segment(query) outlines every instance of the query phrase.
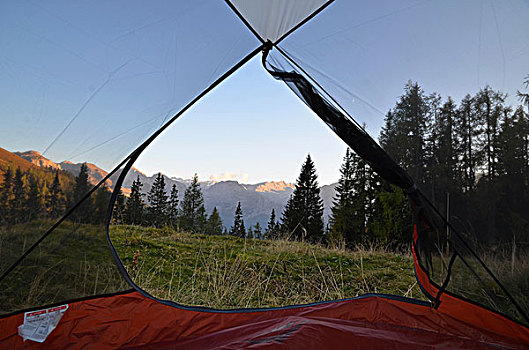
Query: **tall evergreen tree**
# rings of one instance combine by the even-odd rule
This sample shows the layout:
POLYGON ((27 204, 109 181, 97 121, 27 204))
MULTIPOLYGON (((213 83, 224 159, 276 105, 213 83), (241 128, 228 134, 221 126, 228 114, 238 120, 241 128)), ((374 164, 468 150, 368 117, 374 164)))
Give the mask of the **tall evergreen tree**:
POLYGON ((26 217, 28 221, 34 220, 40 217, 44 210, 44 204, 42 196, 41 191, 40 185, 37 179, 32 174, 28 174, 29 187, 25 206, 26 210, 26 217))
POLYGON ((25 206, 26 202, 26 192, 23 177, 23 173, 20 168, 17 168, 15 174, 13 182, 13 195, 11 205, 11 214, 12 222, 17 223, 24 221, 26 208, 25 206))
MULTIPOLYGON (((79 172, 75 179, 75 183, 69 205, 69 209, 73 207, 82 200, 85 195, 89 192, 91 186, 90 186, 88 178, 88 169, 86 163, 83 163, 80 168, 79 172)), ((71 217, 76 221, 86 223, 91 221, 93 217, 94 213, 93 198, 89 197, 84 200, 76 210, 72 213, 71 217)))
POLYGON ((112 195, 109 189, 105 183, 99 188, 97 189, 94 195, 94 208, 92 220, 93 224, 105 224, 106 222, 108 211, 109 203, 112 195))
POLYGON ((476 146, 476 140, 479 134, 479 119, 474 112, 472 105, 474 104, 473 99, 470 95, 466 95, 461 102, 458 110, 456 114, 457 120, 455 124, 458 149, 456 149, 458 156, 458 164, 459 171, 462 175, 462 191, 468 193, 472 191, 475 186, 478 161, 478 150, 476 146))
POLYGON ((243 218, 242 207, 241 209, 241 204, 239 201, 235 212, 235 213, 233 226, 230 229, 230 234, 234 236, 241 237, 243 238, 246 237, 246 230, 243 218))
POLYGON ((457 171, 457 161, 455 148, 456 150, 458 146, 454 125, 457 112, 457 107, 453 100, 449 97, 447 101, 443 105, 438 119, 436 122, 436 129, 438 130, 437 149, 437 164, 441 165, 440 170, 441 175, 448 183, 441 184, 441 186, 450 189, 450 183, 453 183, 458 180, 457 171))
MULTIPOLYGON (((521 102, 527 106, 528 112, 529 114, 529 93, 526 93, 518 91, 517 94, 518 97, 520 101, 521 102)), ((525 77, 524 84, 525 88, 529 88, 529 74, 525 77)))
POLYGON ((196 223, 195 226, 195 232, 199 233, 203 233, 206 231, 208 218, 207 215, 206 210, 204 204, 197 209, 196 223))
POLYGON ((318 187, 317 177, 315 167, 310 155, 308 155, 303 165, 299 176, 296 183, 294 191, 289 199, 282 215, 283 230, 296 239, 306 239, 312 242, 320 242, 323 238, 323 202, 320 196, 320 190, 318 187))
POLYGON ((173 184, 168 201, 168 205, 167 212, 168 220, 173 226, 177 226, 178 212, 178 207, 179 201, 178 194, 178 190, 175 184, 173 184))
POLYGON ((444 202, 447 192, 453 195, 460 191, 462 185, 460 173, 458 167, 457 149, 459 148, 455 125, 457 118, 457 104, 449 97, 447 101, 441 106, 434 117, 429 140, 429 147, 431 151, 430 159, 427 172, 428 172, 429 189, 426 193, 430 194, 431 200, 440 207, 444 206, 444 202))
POLYGON ((50 218, 54 219, 57 218, 63 214, 65 210, 66 201, 61 186, 58 169, 55 173, 54 179, 50 188, 49 189, 48 194, 46 200, 46 205, 50 218))
POLYGON ((248 231, 251 231, 251 238, 261 239, 263 238, 263 234, 262 229, 259 222, 258 222, 248 231))
POLYGON ((496 151, 497 147, 497 141, 501 119, 505 111, 504 101, 506 96, 500 92, 494 91, 488 86, 479 91, 473 99, 473 103, 474 113, 479 116, 480 138, 478 141, 480 159, 482 159, 486 170, 486 177, 488 181, 493 181, 497 175, 497 171, 496 167, 497 159, 496 151))
POLYGON ((214 207, 211 214, 208 219, 206 227, 205 233, 211 235, 222 235, 224 227, 220 216, 218 211, 216 207, 214 207))
POLYGON ((12 205, 13 195, 13 175, 12 171, 9 167, 3 175, 3 181, 0 187, 0 224, 6 224, 11 222, 12 205))
POLYGON ((144 209, 145 205, 143 201, 143 194, 141 193, 141 189, 143 185, 140 180, 139 175, 136 180, 134 180, 131 186, 131 192, 129 197, 126 202, 126 205, 124 213, 124 220, 126 224, 139 225, 143 224, 144 209))
POLYGON ((504 114, 510 113, 510 109, 506 109, 504 105, 505 96, 487 86, 479 91, 473 98, 473 111, 476 117, 477 123, 477 134, 474 142, 477 147, 476 158, 476 168, 479 175, 479 179, 476 183, 476 190, 472 197, 471 206, 475 208, 479 208, 480 221, 487 224, 477 232, 481 239, 488 239, 495 236, 496 227, 500 218, 497 206, 498 188, 495 184, 498 176, 497 165, 498 157, 497 153, 498 147, 498 143, 499 125, 504 114), (482 204, 487 202, 487 206, 482 204))
POLYGON ((372 216, 368 225, 369 237, 372 241, 383 244, 392 249, 409 246, 412 229, 412 214, 408 199, 403 190, 382 180, 380 180, 375 191, 375 199, 372 211, 372 216))
POLYGON ((349 248, 361 242, 366 232, 372 201, 374 195, 371 188, 372 172, 370 168, 364 160, 355 154, 348 148, 342 166, 340 170, 341 176, 338 183, 332 209, 332 215, 330 221, 330 240, 343 241, 349 248))
POLYGON ((268 239, 277 239, 280 231, 280 226, 278 222, 276 221, 276 217, 274 208, 272 208, 271 214, 265 232, 265 238, 268 239))
POLYGON ((524 144, 528 122, 524 112, 522 108, 518 108, 512 115, 507 117, 502 121, 501 128, 498 139, 498 147, 497 151, 498 155, 498 172, 502 177, 507 176, 510 183, 519 183, 520 187, 524 185, 525 176, 524 172, 527 161, 527 154, 525 153, 524 144))
MULTIPOLYGON (((526 127, 522 133, 523 137, 523 144, 522 146, 526 161, 525 164, 524 177, 526 185, 529 186, 529 93, 525 93, 518 91, 517 95, 521 103, 526 105, 527 110, 527 114, 524 115, 523 107, 521 108, 521 112, 524 120, 524 124, 526 127)), ((529 75, 527 75, 524 81, 525 88, 529 88, 529 75)))
POLYGON ((442 99, 440 95, 433 93, 426 97, 426 112, 424 140, 424 176, 422 180, 423 188, 424 191, 431 194, 431 199, 435 200, 436 191, 438 184, 437 161, 437 157, 439 142, 439 130, 437 130, 438 123, 441 119, 441 103, 442 99))
POLYGON ((521 105, 512 115, 507 117, 502 121, 501 130, 498 137, 497 149, 498 161, 497 165, 498 173, 498 178, 494 185, 498 188, 498 194, 496 198, 492 198, 496 203, 495 207, 497 211, 498 221, 497 226, 501 227, 503 239, 508 237, 513 239, 517 236, 518 240, 529 239, 529 185, 526 174, 528 162, 528 155, 525 151, 525 138, 529 130, 529 123, 521 105), (522 226, 526 226, 526 237, 523 237, 522 226))
POLYGON ((385 124, 382 130, 380 141, 383 148, 389 152, 397 162, 401 164, 418 184, 423 184, 425 180, 426 156, 425 148, 426 136, 427 120, 429 104, 428 98, 418 84, 410 81, 404 86, 405 94, 401 96, 395 107, 386 115, 385 124))
POLYGON ((126 199, 123 193, 121 188, 120 188, 116 197, 116 200, 114 205, 113 214, 113 223, 119 225, 125 223, 124 217, 125 213, 125 205, 126 199))
POLYGON ((194 174, 191 184, 187 187, 181 205, 181 213, 180 218, 181 228, 187 231, 200 232, 204 229, 204 225, 206 221, 206 217, 202 192, 199 183, 197 174, 194 174))
POLYGON ((160 173, 158 173, 148 194, 147 193, 147 197, 149 204, 147 209, 148 215, 148 224, 157 227, 161 227, 168 223, 168 198, 167 194, 165 190, 165 183, 163 175, 160 173))

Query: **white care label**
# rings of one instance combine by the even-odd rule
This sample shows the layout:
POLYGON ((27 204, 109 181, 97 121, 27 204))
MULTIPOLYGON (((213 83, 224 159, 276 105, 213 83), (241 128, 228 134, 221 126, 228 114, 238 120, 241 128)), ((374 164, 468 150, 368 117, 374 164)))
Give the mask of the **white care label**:
POLYGON ((27 339, 43 343, 48 335, 53 331, 68 308, 68 304, 41 310, 26 312, 24 316, 24 323, 18 327, 18 332, 25 342, 27 339))

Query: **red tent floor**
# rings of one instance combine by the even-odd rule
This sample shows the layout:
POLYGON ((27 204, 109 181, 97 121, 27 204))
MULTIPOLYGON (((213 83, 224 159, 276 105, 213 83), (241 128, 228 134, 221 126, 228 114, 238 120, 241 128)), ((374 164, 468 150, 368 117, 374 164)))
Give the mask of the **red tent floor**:
POLYGON ((297 307, 241 312, 208 312, 176 308, 157 302, 135 291, 110 296, 98 297, 69 303, 69 307, 56 328, 42 344, 28 340, 24 343, 16 331, 23 322, 24 312, 0 318, 0 349, 30 348, 92 348, 97 349, 116 348, 197 349, 276 349, 369 349, 373 348, 394 349, 460 348, 471 349, 504 348, 529 349, 529 329, 485 309, 466 303, 459 307, 447 305, 446 310, 457 310, 450 313, 443 311, 443 305, 437 310, 433 310, 428 306, 406 298, 381 295, 369 295, 353 299, 297 307))

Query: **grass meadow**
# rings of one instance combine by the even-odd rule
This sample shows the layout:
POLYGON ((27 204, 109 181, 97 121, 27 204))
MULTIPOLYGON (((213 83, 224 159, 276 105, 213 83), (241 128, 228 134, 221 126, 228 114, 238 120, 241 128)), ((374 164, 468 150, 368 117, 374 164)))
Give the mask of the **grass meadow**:
MULTIPOLYGON (((368 293, 385 293, 420 299, 425 299, 415 279, 412 256, 408 253, 394 253, 379 247, 359 246, 353 250, 333 248, 296 241, 245 239, 229 236, 195 234, 175 231, 171 228, 154 228, 120 225, 111 227, 111 239, 126 269, 136 284, 158 298, 171 300, 184 305, 204 306, 222 309, 272 307, 354 297, 368 293)), ((104 227, 64 222, 11 272, 0 285, 0 314, 31 307, 50 304, 87 296, 116 292, 131 288, 120 275, 108 247, 104 227)), ((449 290, 519 318, 508 300, 475 261, 469 261, 486 285, 478 283, 458 259, 454 265, 449 290)), ((520 253, 512 260, 508 251, 500 252, 487 251, 481 254, 482 258, 499 277, 525 310, 529 310, 529 254, 520 253)), ((44 220, 29 223, 0 227, 0 274, 4 271, 53 224, 44 220)), ((441 281, 446 272, 439 267, 433 275, 434 279, 441 281)), ((434 256, 433 265, 441 267, 443 262, 434 256)))

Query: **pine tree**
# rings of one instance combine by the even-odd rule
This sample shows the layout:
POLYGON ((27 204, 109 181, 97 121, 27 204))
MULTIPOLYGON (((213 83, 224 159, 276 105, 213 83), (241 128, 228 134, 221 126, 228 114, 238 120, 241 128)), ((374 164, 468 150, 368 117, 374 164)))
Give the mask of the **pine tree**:
POLYGON ((143 185, 140 180, 139 175, 136 180, 132 182, 131 188, 131 192, 129 197, 126 202, 124 213, 124 220, 126 224, 139 225, 143 224, 144 209, 145 205, 142 198, 143 194, 141 193, 141 189, 143 185))
MULTIPOLYGON (((507 117, 502 121, 501 128, 498 138, 497 152, 498 154, 498 171, 501 177, 509 177, 508 183, 513 184, 518 183, 519 186, 523 186, 525 181, 525 176, 524 172, 527 159, 524 148, 524 138, 527 126, 527 119, 521 106, 512 115, 507 117)), ((521 187, 518 190, 510 193, 520 193, 521 187)))
POLYGON ((373 205, 372 216, 368 225, 368 229, 370 233, 370 239, 385 245, 389 248, 394 249, 409 246, 411 231, 412 233, 412 214, 408 199, 403 190, 380 179, 378 187, 374 191, 376 196, 373 205))
POLYGON ((336 190, 336 195, 334 199, 332 210, 332 215, 330 221, 330 235, 329 239, 333 240, 337 243, 343 241, 349 248, 361 242, 366 231, 369 214, 370 199, 373 195, 370 191, 371 172, 369 167, 365 161, 348 149, 347 149, 342 166, 340 170, 341 175, 336 190))
MULTIPOLYGON (((517 95, 521 103, 526 105, 528 114, 524 114, 523 107, 521 107, 522 119, 523 117, 524 130, 522 134, 523 135, 523 146, 522 144, 525 160, 524 173, 524 177, 526 186, 529 186, 529 115, 529 93, 523 93, 518 90, 517 95)), ((527 75, 524 81, 525 88, 529 88, 529 75, 527 75)))
POLYGON ((163 175, 159 172, 147 196, 148 201, 149 205, 147 209, 148 215, 148 224, 155 227, 161 227, 168 223, 168 197, 165 190, 165 183, 163 175))
POLYGON ((252 232, 252 238, 261 239, 263 238, 263 234, 262 229, 259 222, 257 222, 251 230, 252 232))
POLYGON ((105 224, 107 219, 109 203, 111 198, 112 194, 106 184, 104 184, 99 188, 97 189, 94 195, 94 208, 92 220, 92 223, 97 224, 105 224))
POLYGON ((180 219, 181 227, 183 230, 195 232, 200 232, 204 229, 204 225, 206 221, 203 197, 197 174, 195 174, 191 182, 190 186, 187 187, 181 205, 181 214, 180 219))
POLYGON ((121 188, 120 188, 116 197, 116 200, 114 205, 113 214, 113 218, 112 216, 113 223, 119 225, 124 223, 125 206, 125 202, 126 200, 121 188))
POLYGON ((233 226, 230 229, 230 234, 234 236, 241 237, 243 238, 246 237, 246 232, 241 205, 240 201, 238 203, 235 213, 233 226))
POLYGON ((398 153, 394 151, 390 151, 396 149, 397 139, 396 135, 397 129, 395 124, 396 124, 394 116, 390 109, 385 116, 384 120, 384 124, 381 129, 379 137, 379 141, 383 148, 387 150, 387 152, 398 153))
POLYGON ((178 216, 178 207, 179 201, 178 194, 178 190, 175 184, 173 184, 168 201, 168 205, 167 212, 168 220, 173 226, 177 226, 178 216))
POLYGON ((504 104, 506 96, 500 92, 494 91, 488 86, 479 91, 473 99, 473 103, 474 113, 479 116, 480 123, 480 131, 479 148, 480 159, 482 159, 487 170, 486 177, 489 182, 494 180, 497 175, 497 157, 496 153, 499 128, 500 123, 506 108, 504 104))
POLYGON ((470 95, 466 95, 461 102, 458 110, 455 115, 457 119, 454 124, 455 128, 455 132, 457 139, 458 168, 462 176, 462 191, 468 193, 472 191, 475 186, 477 169, 479 164, 477 155, 478 151, 476 148, 476 139, 479 134, 479 121, 474 112, 472 105, 474 104, 473 99, 470 95))
MULTIPOLYGON (((525 93, 518 91, 517 93, 518 99, 519 97, 520 102, 524 103, 527 105, 528 113, 529 111, 529 93, 525 93)), ((529 74, 525 77, 524 84, 525 88, 529 88, 529 74)))
POLYGON ((432 122, 429 129, 431 130, 427 142, 428 156, 426 174, 428 186, 425 187, 425 191, 433 202, 439 207, 443 207, 445 204, 446 193, 449 192, 452 196, 461 191, 462 182, 461 180, 462 176, 458 167, 458 162, 457 151, 459 148, 455 125, 457 118, 457 104, 449 97, 447 101, 441 105, 432 107, 432 122))
POLYGON ((276 220, 275 210, 273 209, 272 209, 269 221, 268 222, 265 232, 265 238, 268 239, 274 239, 278 238, 280 227, 279 223, 276 220))
POLYGON ((13 189, 13 175, 12 171, 9 167, 3 175, 3 180, 2 184, 0 188, 0 224, 5 224, 10 223, 12 219, 11 215, 12 211, 13 189))
POLYGON ((455 124, 457 111, 457 107, 453 100, 449 97, 442 107, 438 120, 436 122, 436 130, 438 130, 437 151, 437 155, 436 159, 439 166, 439 172, 441 179, 439 186, 445 191, 454 192, 457 190, 455 185, 459 181, 459 177, 457 173, 457 163, 456 150, 458 147, 458 141, 455 132, 455 124))
POLYGON ((57 218, 63 214, 65 210, 65 198, 61 186, 59 177, 59 173, 60 172, 56 171, 52 185, 49 189, 48 194, 46 200, 46 205, 50 218, 54 219, 57 218))
POLYGON ((289 235, 298 240, 303 239, 313 242, 320 242, 323 238, 323 222, 322 218, 323 212, 323 202, 320 196, 320 191, 318 187, 317 178, 315 167, 310 155, 308 155, 303 165, 293 193, 289 199, 282 215, 283 229, 289 235))
POLYGON ((205 233, 211 235, 222 235, 223 233, 224 226, 218 211, 216 207, 214 207, 212 212, 208 219, 205 233))
POLYGON ((498 136, 497 149, 497 153, 498 159, 497 163, 498 177, 494 184, 488 184, 498 189, 496 197, 487 201, 487 207, 494 207, 496 210, 496 215, 498 219, 495 230, 500 230, 502 238, 521 240, 529 238, 529 231, 525 230, 527 236, 523 237, 523 229, 520 230, 520 223, 529 223, 529 185, 527 181, 527 159, 528 155, 525 151, 525 138, 529 129, 529 123, 521 105, 513 114, 504 118, 501 125, 501 130, 498 136), (489 204, 493 200, 497 203, 493 206, 489 204))
POLYGON ((396 161, 400 163, 417 183, 421 184, 425 182, 426 154, 425 149, 427 122, 427 118, 429 110, 428 98, 418 84, 410 81, 404 86, 405 94, 401 96, 395 107, 386 116, 385 125, 382 130, 380 140, 382 147, 390 153, 396 161))
POLYGON ((26 210, 26 217, 28 221, 35 220, 41 216, 44 208, 43 198, 42 198, 40 185, 37 179, 32 175, 28 173, 29 181, 29 188, 28 192, 25 206, 26 210))
MULTIPOLYGON (((83 199, 83 198, 89 191, 91 187, 88 180, 88 169, 86 163, 82 163, 79 173, 75 179, 75 182, 73 191, 69 205, 69 208, 72 208, 83 199)), ((85 223, 90 222, 92 219, 94 214, 93 197, 87 197, 72 214, 71 216, 74 221, 85 223)))
POLYGON ((439 144, 439 133, 441 132, 438 122, 441 121, 442 99, 440 95, 436 93, 432 93, 431 95, 425 97, 426 107, 424 142, 424 176, 422 182, 424 191, 431 194, 431 198, 435 203, 439 177, 437 166, 438 167, 437 157, 439 144))
POLYGON ((200 233, 205 233, 207 226, 208 219, 205 207, 206 206, 202 205, 197 210, 195 229, 195 232, 200 233))
POLYGON ((23 172, 18 168, 17 168, 13 182, 13 195, 11 205, 11 214, 12 222, 16 223, 23 222, 25 216, 26 206, 25 208, 26 200, 26 194, 23 177, 23 172))

